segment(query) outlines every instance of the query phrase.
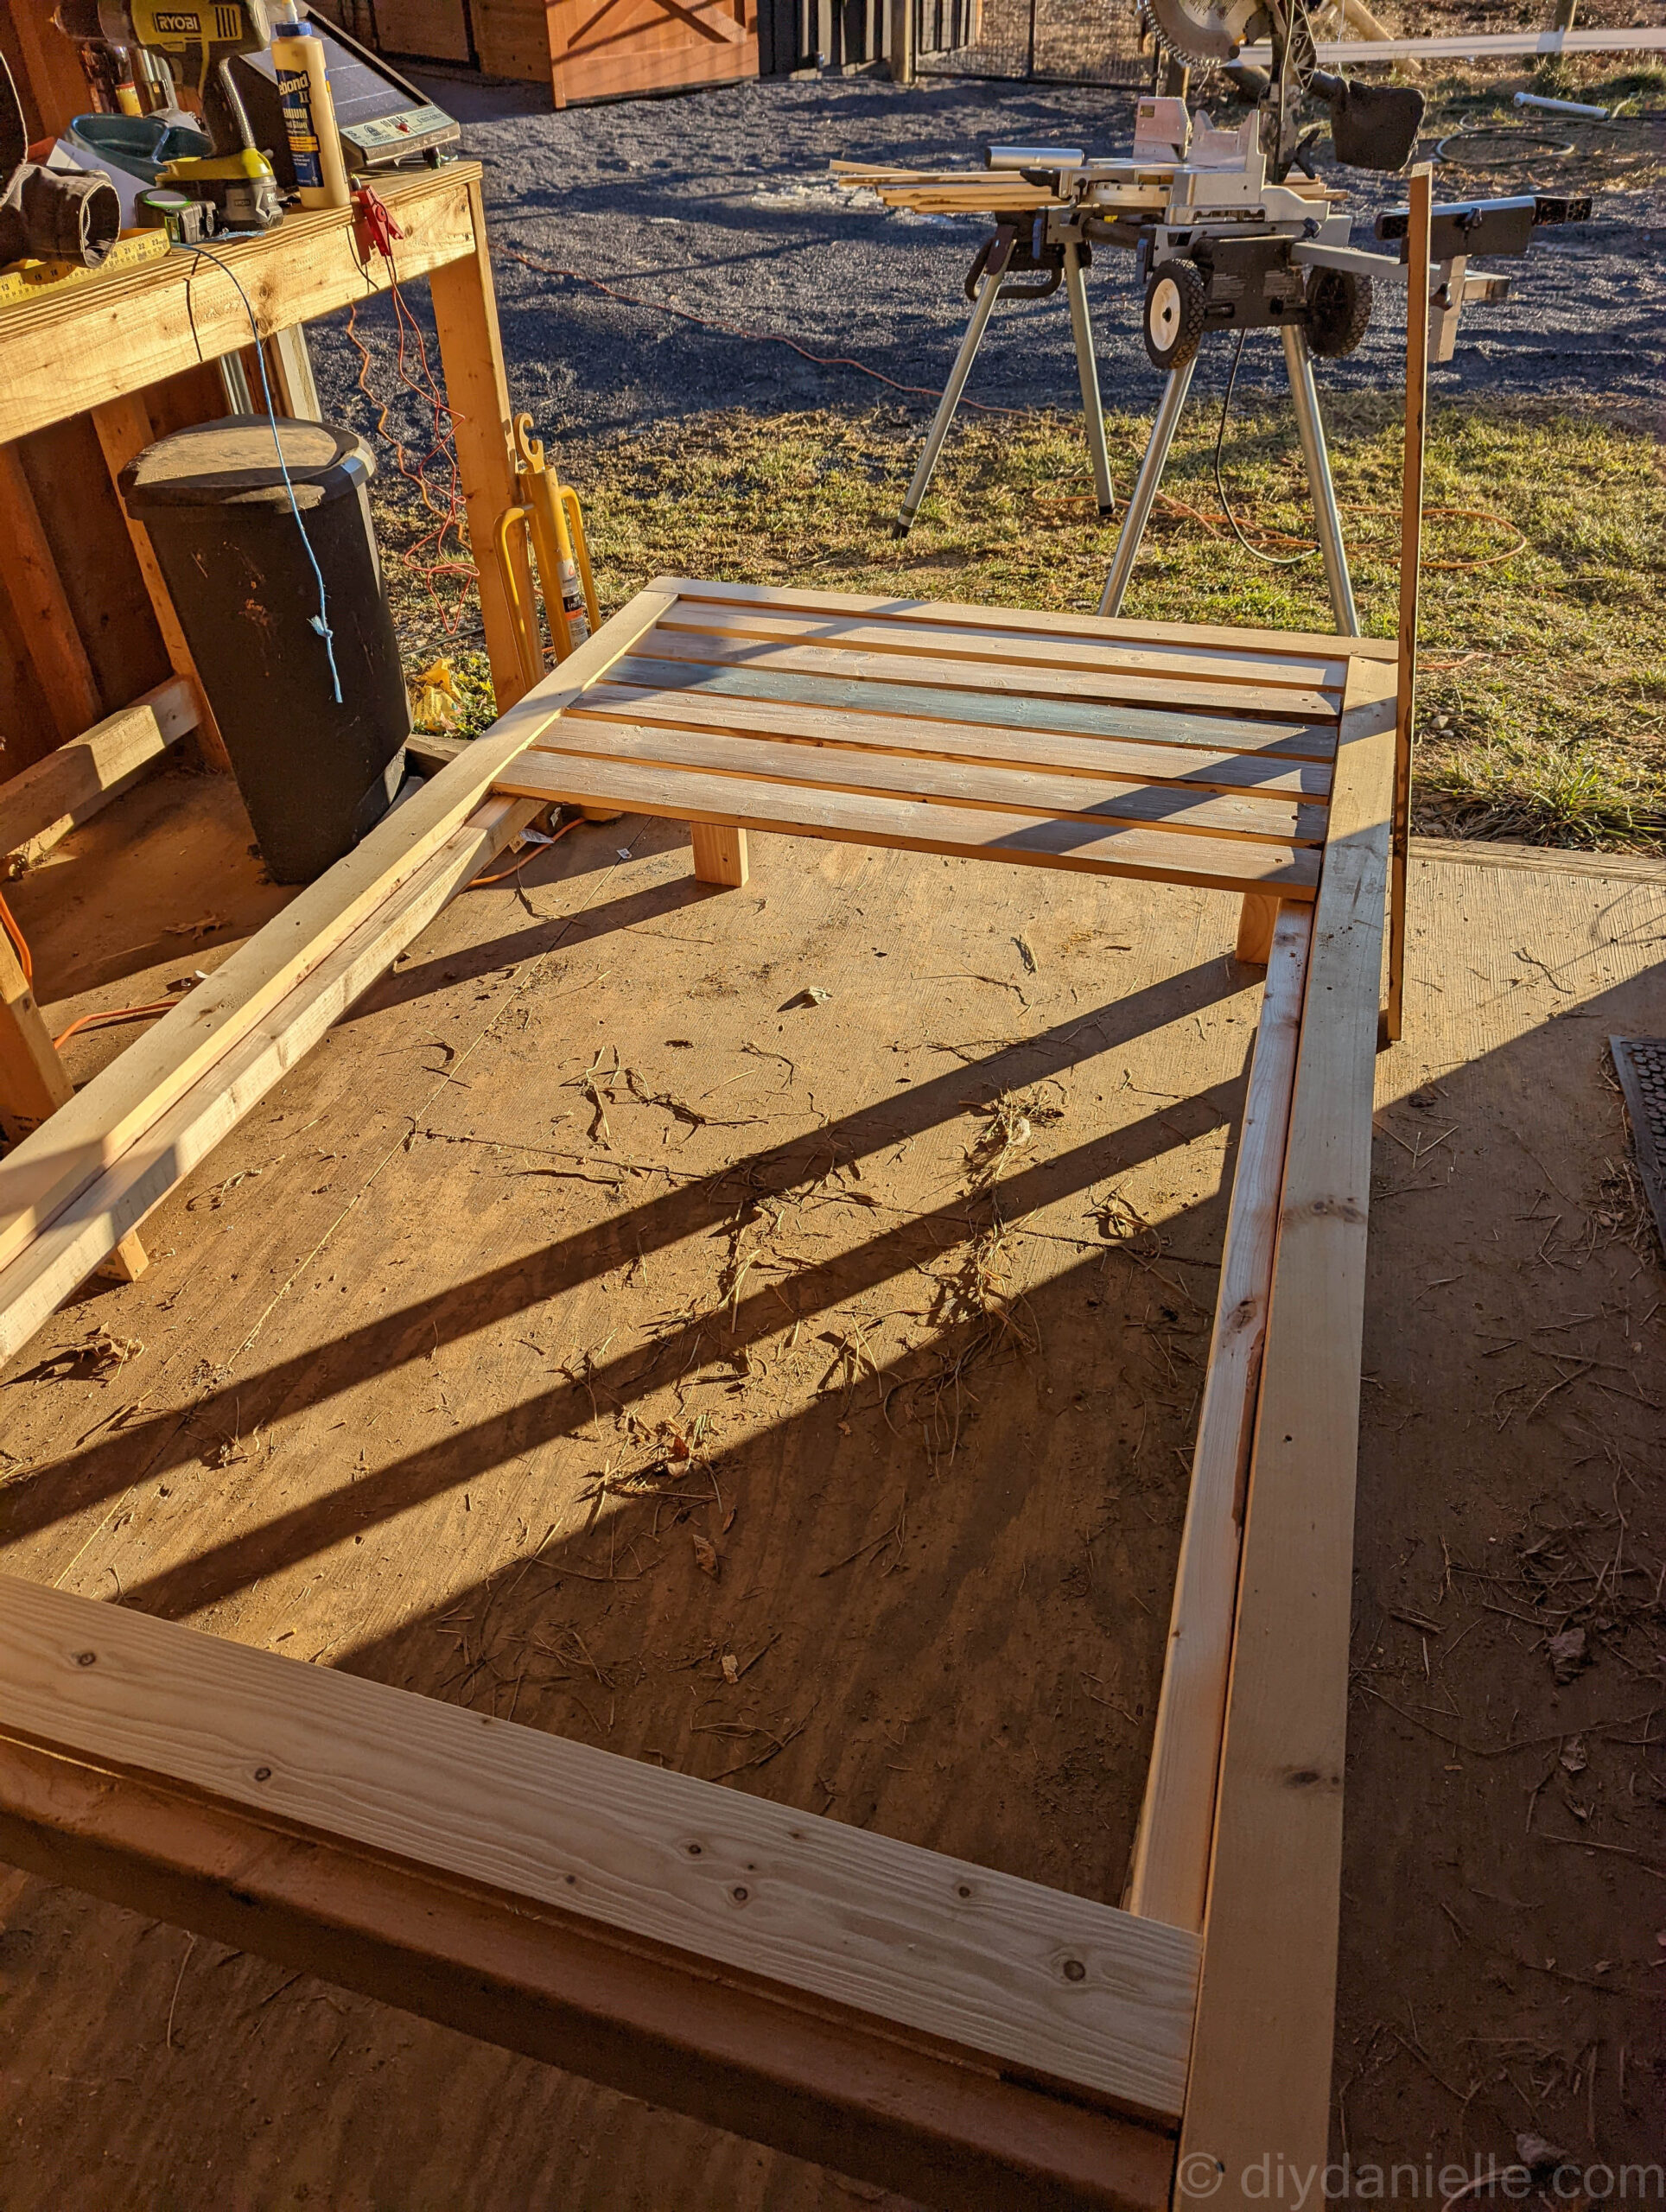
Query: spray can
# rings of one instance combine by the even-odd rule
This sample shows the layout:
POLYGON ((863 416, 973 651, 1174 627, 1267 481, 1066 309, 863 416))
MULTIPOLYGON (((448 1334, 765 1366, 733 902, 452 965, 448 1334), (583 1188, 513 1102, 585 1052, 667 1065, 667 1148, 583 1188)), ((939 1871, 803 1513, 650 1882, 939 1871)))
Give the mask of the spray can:
POLYGON ((270 48, 300 201, 304 208, 347 206, 351 196, 327 79, 325 50, 312 25, 302 19, 294 17, 277 21, 270 48))

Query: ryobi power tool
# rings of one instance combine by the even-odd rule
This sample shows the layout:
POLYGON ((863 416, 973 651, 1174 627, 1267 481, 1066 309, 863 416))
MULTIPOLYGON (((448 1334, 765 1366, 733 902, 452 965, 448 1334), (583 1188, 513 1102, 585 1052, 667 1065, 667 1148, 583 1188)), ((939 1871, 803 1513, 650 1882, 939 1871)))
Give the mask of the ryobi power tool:
POLYGON ((273 28, 264 0, 60 0, 54 21, 68 36, 126 48, 139 46, 166 60, 178 86, 195 95, 215 153, 169 162, 159 173, 159 183, 214 205, 220 225, 235 229, 268 229, 282 220, 282 204, 272 164, 258 148, 230 65, 238 56, 264 53, 270 45, 273 28))

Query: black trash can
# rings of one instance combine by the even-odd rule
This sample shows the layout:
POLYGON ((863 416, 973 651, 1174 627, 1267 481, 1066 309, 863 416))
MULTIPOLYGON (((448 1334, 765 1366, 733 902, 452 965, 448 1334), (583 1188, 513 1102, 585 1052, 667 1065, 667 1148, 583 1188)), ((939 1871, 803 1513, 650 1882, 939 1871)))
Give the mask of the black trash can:
POLYGON ((410 713, 366 498, 375 458, 362 439, 338 426, 279 419, 276 427, 306 535, 304 544, 277 461, 272 423, 264 415, 234 416, 188 428, 147 448, 121 472, 123 498, 149 532, 228 752, 268 870, 279 883, 308 882, 344 855, 386 810, 402 781, 410 713), (342 698, 335 700, 326 640, 316 626, 321 602, 314 559, 321 575, 342 698))

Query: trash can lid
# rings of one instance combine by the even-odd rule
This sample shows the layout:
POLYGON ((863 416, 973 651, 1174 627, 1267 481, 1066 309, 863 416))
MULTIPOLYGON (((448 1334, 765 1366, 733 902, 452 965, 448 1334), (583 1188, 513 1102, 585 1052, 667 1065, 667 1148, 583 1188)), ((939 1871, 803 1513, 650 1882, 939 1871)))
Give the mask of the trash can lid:
POLYGON ((279 442, 297 505, 304 512, 343 496, 368 482, 376 471, 373 452, 356 433, 333 424, 270 418, 263 414, 235 416, 188 427, 154 442, 128 462, 120 474, 121 491, 130 511, 141 514, 151 511, 237 505, 289 506, 289 495, 277 456, 279 442))

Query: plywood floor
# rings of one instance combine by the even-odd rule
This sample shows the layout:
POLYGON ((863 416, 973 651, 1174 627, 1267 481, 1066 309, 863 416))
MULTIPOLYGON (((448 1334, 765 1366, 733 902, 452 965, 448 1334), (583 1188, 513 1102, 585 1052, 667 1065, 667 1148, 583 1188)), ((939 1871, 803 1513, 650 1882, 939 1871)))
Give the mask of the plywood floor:
MULTIPOLYGON (((578 831, 507 885, 467 897, 149 1225, 153 1273, 69 1309, 0 1380, 4 1567, 318 1662, 347 1667, 1097 1895, 1118 1894, 1148 1738, 1232 1135, 1259 992, 1230 959, 1230 900, 759 839, 746 892, 700 891, 674 831, 632 821, 578 831)), ((1644 1718, 1659 1662, 1644 1567, 1663 1557, 1654 1414, 1666 1394, 1657 1266, 1611 1172, 1622 1142, 1599 1058, 1608 1028, 1665 1031, 1666 883, 1428 861, 1416 865, 1408 1042, 1382 1062, 1339 2056, 1339 2144, 1356 2159, 1512 2150, 1520 2127, 1638 2158, 1666 2083, 1650 1999, 1659 1915, 1660 1722, 1644 1718), (1548 1514, 1601 1565, 1626 1546, 1585 1611, 1589 1662, 1559 1687, 1542 1649, 1579 1566, 1538 1570, 1548 1514), (1535 1331, 1587 1313, 1565 1385, 1535 1331)), ((4 2212, 315 2204, 421 2212, 831 2206, 878 2193, 65 1891, 3 1877, 4 2212)), ((180 919, 219 910, 182 883, 180 919)))
MULTIPOLYGON (((1119 1896, 1144 1771, 1223 1224, 1222 1183, 1259 1000, 1259 978, 1230 960, 1234 900, 760 838, 745 892, 696 887, 680 833, 635 821, 576 831, 510 885, 470 893, 147 1228, 152 1272, 64 1313, 4 1376, 6 1567, 315 1662, 346 1667, 1093 1895, 1119 1896)), ((27 2156, 0 2190, 5 2205, 127 2202, 366 2204, 819 2204, 849 2186, 202 1944, 29 1884, 14 1885, 3 1948, 17 1994, 8 2068, 27 2156)))

